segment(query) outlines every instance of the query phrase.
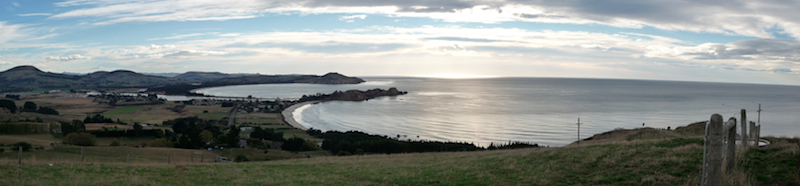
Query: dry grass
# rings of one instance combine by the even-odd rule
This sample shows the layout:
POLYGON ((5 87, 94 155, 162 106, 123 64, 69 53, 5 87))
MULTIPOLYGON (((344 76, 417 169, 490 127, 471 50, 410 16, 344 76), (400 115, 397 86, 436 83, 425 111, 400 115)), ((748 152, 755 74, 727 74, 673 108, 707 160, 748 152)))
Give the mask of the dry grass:
POLYGON ((112 124, 107 124, 93 123, 91 124, 85 124, 86 131, 87 130, 102 130, 103 127, 108 128, 127 129, 133 129, 133 126, 131 125, 112 124))
MULTIPOLYGON (((105 164, 109 163, 116 164, 124 163, 146 165, 160 165, 167 164, 168 158, 171 164, 201 163, 201 159, 205 162, 213 162, 215 157, 218 153, 214 151, 197 150, 170 148, 156 148, 148 147, 144 148, 126 147, 85 147, 84 161, 81 161, 81 147, 75 146, 61 146, 52 150, 23 152, 22 161, 24 165, 63 164, 90 163, 101 163, 105 164), (192 160, 191 152, 203 153, 202 158, 201 155, 196 155, 192 160)), ((7 153, 0 153, 0 165, 18 164, 18 156, 16 152, 11 152, 7 153)))
POLYGON ((22 106, 25 102, 30 101, 35 103, 39 106, 44 106, 53 108, 59 111, 59 121, 69 121, 75 119, 83 120, 86 116, 113 110, 113 107, 106 104, 100 104, 96 102, 93 102, 93 98, 83 97, 86 95, 80 94, 59 93, 55 94, 50 94, 30 95, 22 96, 20 100, 14 101, 18 106, 22 106))
POLYGON ((19 142, 27 142, 31 144, 36 147, 42 146, 45 147, 50 147, 52 143, 59 143, 63 140, 55 138, 50 134, 28 134, 24 135, 0 135, 0 143, 8 145, 19 142))
POLYGON ((238 114, 236 115, 236 119, 237 123, 246 123, 267 124, 278 124, 279 122, 279 113, 249 113, 245 114, 238 114))

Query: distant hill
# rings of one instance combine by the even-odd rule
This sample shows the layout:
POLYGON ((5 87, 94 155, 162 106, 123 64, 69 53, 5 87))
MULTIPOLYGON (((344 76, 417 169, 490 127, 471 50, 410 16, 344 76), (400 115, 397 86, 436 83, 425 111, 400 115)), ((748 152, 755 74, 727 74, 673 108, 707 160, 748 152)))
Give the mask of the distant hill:
POLYGON ((201 72, 191 71, 173 77, 176 78, 191 80, 198 80, 205 81, 218 79, 236 77, 246 76, 247 75, 233 74, 228 74, 217 72, 201 72))
POLYGON ((104 71, 95 72, 84 75, 75 75, 44 72, 32 66, 18 66, 0 73, 0 92, 16 92, 29 91, 37 89, 101 89, 124 88, 146 88, 169 89, 174 86, 189 87, 204 87, 251 84, 292 83, 335 84, 357 84, 365 81, 355 77, 349 77, 336 73, 330 73, 323 76, 309 75, 261 75, 239 74, 227 74, 216 72, 189 72, 170 77, 148 75, 125 70, 119 70, 110 72, 104 71))

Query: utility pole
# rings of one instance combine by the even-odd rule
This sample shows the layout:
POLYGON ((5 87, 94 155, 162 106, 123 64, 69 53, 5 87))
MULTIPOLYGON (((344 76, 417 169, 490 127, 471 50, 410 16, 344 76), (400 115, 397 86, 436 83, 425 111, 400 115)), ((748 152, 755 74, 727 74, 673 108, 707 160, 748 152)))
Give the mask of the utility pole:
POLYGON ((577 135, 577 144, 581 143, 580 142, 580 126, 582 123, 580 122, 580 118, 579 116, 577 124, 578 128, 577 135))
POLYGON ((758 123, 757 123, 759 127, 760 125, 760 113, 762 110, 761 109, 761 105, 759 102, 759 107, 757 111, 758 113, 758 123))

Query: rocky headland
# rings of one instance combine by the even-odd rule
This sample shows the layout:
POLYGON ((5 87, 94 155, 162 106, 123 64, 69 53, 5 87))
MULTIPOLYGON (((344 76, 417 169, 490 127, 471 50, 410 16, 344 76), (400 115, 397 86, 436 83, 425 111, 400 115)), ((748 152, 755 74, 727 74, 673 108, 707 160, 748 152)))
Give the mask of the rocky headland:
POLYGON ((341 101, 363 101, 379 97, 388 96, 394 96, 407 94, 408 92, 404 91, 400 91, 393 87, 386 90, 380 89, 373 89, 365 91, 355 90, 340 91, 336 91, 330 94, 305 95, 300 98, 299 102, 312 101, 332 101, 336 100, 341 101))

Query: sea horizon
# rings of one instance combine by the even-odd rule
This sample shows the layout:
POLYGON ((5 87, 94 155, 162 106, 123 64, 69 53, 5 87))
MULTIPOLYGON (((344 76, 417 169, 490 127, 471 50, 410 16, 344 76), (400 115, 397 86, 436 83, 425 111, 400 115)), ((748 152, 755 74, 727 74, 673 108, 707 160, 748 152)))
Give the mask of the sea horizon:
POLYGON ((402 91, 409 91, 408 95, 379 98, 363 102, 326 102, 302 107, 295 112, 294 119, 305 126, 326 131, 332 130, 343 131, 353 130, 393 137, 399 135, 401 140, 427 140, 467 142, 485 146, 491 143, 518 141, 554 146, 562 146, 577 140, 577 118, 582 117, 581 139, 600 133, 620 128, 630 129, 644 127, 671 129, 707 119, 713 114, 718 113, 726 117, 736 116, 740 109, 748 110, 748 120, 756 121, 758 104, 762 102, 764 112, 760 122, 765 125, 763 135, 796 136, 800 134, 782 131, 800 131, 789 123, 798 118, 792 117, 800 108, 791 104, 800 100, 794 93, 800 90, 799 86, 732 83, 651 80, 566 78, 523 78, 519 77, 501 78, 450 79, 406 77, 362 77, 368 82, 355 85, 322 85, 304 84, 244 85, 204 89, 204 94, 226 96, 283 97, 300 96, 305 94, 328 93, 338 90, 385 88, 395 87, 402 91))

